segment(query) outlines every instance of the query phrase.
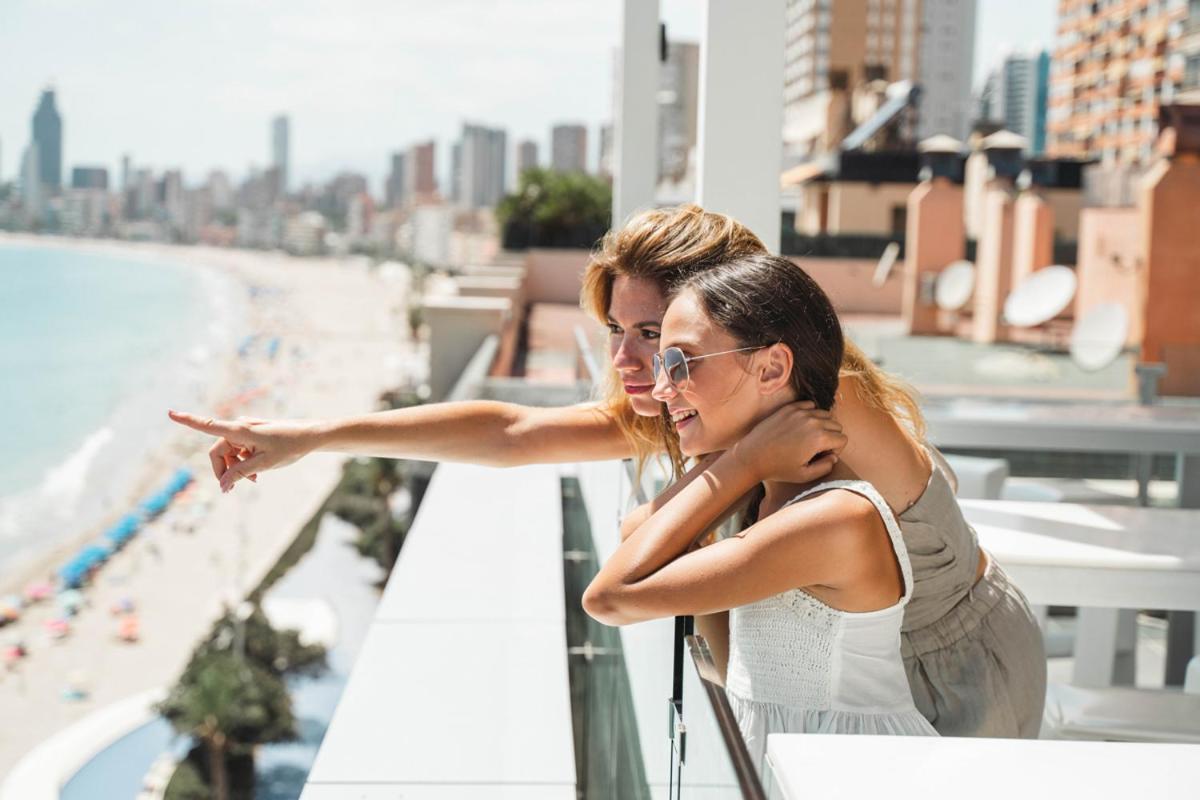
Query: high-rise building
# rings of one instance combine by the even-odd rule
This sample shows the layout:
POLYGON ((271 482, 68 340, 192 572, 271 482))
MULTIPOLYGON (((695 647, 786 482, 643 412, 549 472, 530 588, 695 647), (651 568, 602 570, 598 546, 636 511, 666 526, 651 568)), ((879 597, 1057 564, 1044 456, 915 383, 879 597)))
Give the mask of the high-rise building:
POLYGON ((457 205, 461 203, 460 193, 462 182, 462 142, 453 142, 451 146, 451 162, 450 195, 451 202, 457 205))
POLYGON ((456 202, 465 209, 492 208, 503 197, 506 186, 506 160, 507 138, 505 131, 474 124, 464 124, 454 159, 458 180, 456 190, 456 202))
POLYGON ((600 127, 598 165, 598 174, 604 177, 611 178, 614 173, 614 147, 615 141, 613 124, 605 123, 600 127))
POLYGON ((43 190, 50 195, 55 194, 60 190, 62 183, 62 121, 55 104, 55 91, 49 87, 43 91, 32 119, 32 137, 37 146, 38 160, 38 177, 43 190))
POLYGON ((271 148, 272 156, 271 165, 278 170, 279 194, 286 194, 289 188, 290 172, 290 125, 289 118, 285 115, 278 115, 271 122, 271 148))
POLYGON ((72 172, 71 187, 77 189, 93 189, 108 190, 108 170, 104 167, 85 167, 73 167, 72 172))
POLYGON ((1175 48, 1174 59, 1183 61, 1183 75, 1179 100, 1188 103, 1200 103, 1200 3, 1193 0, 1188 5, 1188 16, 1184 22, 1182 34, 1175 48))
POLYGON ((436 178, 436 144, 433 139, 410 146, 405 160, 406 170, 406 192, 409 202, 418 203, 426 203, 436 200, 438 190, 436 178))
POLYGON ((551 127, 551 169, 562 172, 586 172, 587 152, 587 127, 581 124, 561 124, 551 127))
POLYGON ((518 177, 527 170, 538 167, 538 146, 536 142, 532 140, 524 140, 519 143, 517 153, 517 173, 518 177))
POLYGON ((917 81, 919 77, 919 56, 921 52, 921 14, 918 0, 787 0, 784 63, 784 138, 785 158, 793 162, 834 150, 854 126, 851 110, 853 93, 871 81, 917 81))
POLYGON ((1188 2, 1097 3, 1092 0, 1059 0, 1058 30, 1051 68, 1047 125, 1047 153, 1055 157, 1097 158, 1128 163, 1144 162, 1151 157, 1158 134, 1158 115, 1161 102, 1171 99, 1185 76, 1186 60, 1172 57, 1188 14, 1188 2))
POLYGON ((682 180, 689 171, 689 158, 697 143, 698 119, 699 47, 693 43, 670 41, 667 46, 667 56, 659 71, 658 118, 658 179, 682 180))
POLYGON ((22 162, 20 181, 20 196, 26 215, 31 219, 40 219, 43 210, 44 194, 39 172, 40 168, 40 156, 36 138, 27 147, 22 162))
POLYGON ((1045 151, 1050 58, 1048 52, 1043 50, 1027 54, 1015 53, 1006 55, 1000 64, 987 77, 980 93, 976 114, 979 121, 997 124, 1026 138, 1029 154, 1039 155, 1045 151))
POLYGON ((207 187, 213 211, 220 212, 234 209, 234 191, 232 183, 225 171, 215 170, 209 173, 207 181, 207 187))
POLYGON ((436 176, 436 143, 432 140, 412 145, 405 150, 393 153, 391 160, 391 167, 385 187, 385 196, 388 207, 397 208, 406 205, 434 202, 438 199, 436 176))
POLYGON ((917 120, 917 138, 922 140, 936 134, 946 134, 961 140, 966 138, 971 124, 971 85, 974 62, 977 0, 922 0, 917 80, 922 89, 917 120))
POLYGON ((394 152, 391 157, 391 167, 385 185, 385 203, 387 208, 398 208, 403 205, 405 198, 405 164, 406 154, 402 152, 394 152))

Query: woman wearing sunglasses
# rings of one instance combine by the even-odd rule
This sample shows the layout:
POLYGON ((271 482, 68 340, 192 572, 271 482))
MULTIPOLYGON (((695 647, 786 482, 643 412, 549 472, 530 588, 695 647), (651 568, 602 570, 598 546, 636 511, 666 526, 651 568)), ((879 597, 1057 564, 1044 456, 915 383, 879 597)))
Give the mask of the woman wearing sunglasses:
MULTIPOLYGON (((447 403, 326 420, 218 420, 172 411, 173 420, 216 437, 209 454, 222 490, 231 491, 239 481, 287 465, 314 451, 508 466, 669 455, 681 474, 683 463, 673 425, 654 396, 651 357, 657 350, 669 287, 691 275, 766 249, 753 233, 730 218, 691 205, 642 213, 605 237, 586 270, 581 302, 608 329, 611 364, 605 398, 600 403, 562 408, 536 408, 486 401, 447 403)), ((1025 602, 979 548, 954 499, 949 474, 931 466, 930 451, 924 450, 922 417, 911 395, 846 341, 834 422, 817 414, 811 404, 795 403, 779 412, 778 436, 758 456, 838 451, 839 459, 872 483, 898 515, 914 568, 913 596, 905 613, 905 661, 919 708, 943 735, 1037 736, 1044 696, 1044 662, 1040 634, 1025 602)), ((820 459, 807 467, 806 479, 820 478, 830 465, 820 459)), ((624 529, 632 530, 649 509, 630 514, 624 529)), ((722 636, 708 629, 718 654, 722 636)))
POLYGON ((839 321, 828 299, 812 279, 792 262, 778 256, 752 255, 700 272, 681 283, 662 320, 662 350, 652 361, 656 379, 652 395, 665 404, 676 427, 683 456, 700 459, 705 479, 685 480, 627 536, 584 593, 584 608, 601 623, 623 625, 661 617, 729 612, 730 645, 725 686, 750 752, 762 775, 768 733, 833 733, 937 735, 915 706, 902 659, 900 630, 914 584, 910 561, 897 518, 878 490, 830 453, 819 458, 831 468, 823 477, 811 480, 808 456, 771 447, 782 426, 773 415, 796 401, 812 401, 821 419, 835 404, 844 345, 839 321), (749 524, 737 533, 700 548, 693 546, 744 497, 749 524))

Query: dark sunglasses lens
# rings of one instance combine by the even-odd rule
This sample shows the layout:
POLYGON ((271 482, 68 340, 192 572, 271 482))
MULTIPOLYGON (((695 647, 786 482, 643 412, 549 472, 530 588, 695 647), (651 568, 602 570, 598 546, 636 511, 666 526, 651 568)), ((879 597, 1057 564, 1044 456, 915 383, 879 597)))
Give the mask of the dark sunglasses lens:
POLYGON ((688 377, 688 370, 685 356, 682 351, 676 348, 670 348, 663 353, 663 362, 667 372, 668 378, 672 385, 680 387, 685 383, 688 377))

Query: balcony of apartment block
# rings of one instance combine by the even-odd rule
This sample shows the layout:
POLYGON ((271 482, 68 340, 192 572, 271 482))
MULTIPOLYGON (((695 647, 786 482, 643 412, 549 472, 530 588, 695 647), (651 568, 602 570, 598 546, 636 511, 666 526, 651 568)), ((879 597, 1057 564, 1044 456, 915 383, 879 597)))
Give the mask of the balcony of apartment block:
MULTIPOLYGON (((496 467, 439 464, 431 479, 302 794, 303 800, 335 800, 391 798, 653 798, 677 796, 681 786, 694 787, 705 798, 746 797, 727 747, 731 721, 722 730, 689 655, 685 661, 674 619, 615 629, 598 624, 583 613, 581 597, 591 578, 619 543, 618 516, 664 484, 666 474, 654 464, 638 479, 626 462, 496 467)), ((520 338, 531 343, 530 362, 552 355, 568 357, 577 371, 548 382, 496 374, 503 333, 476 334, 478 346, 447 396, 455 399, 492 398, 534 405, 560 405, 589 396, 596 376, 599 339, 567 317, 543 316, 541 323, 556 330, 526 331, 520 338), (570 353, 535 351, 567 347, 570 353)))

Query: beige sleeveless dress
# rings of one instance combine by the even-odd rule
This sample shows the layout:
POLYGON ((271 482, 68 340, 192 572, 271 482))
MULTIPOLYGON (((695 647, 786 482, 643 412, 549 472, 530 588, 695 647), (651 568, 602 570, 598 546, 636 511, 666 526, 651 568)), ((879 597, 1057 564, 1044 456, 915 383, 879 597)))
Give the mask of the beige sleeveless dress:
POLYGON ((911 563, 914 585, 901 628, 901 651, 913 698, 918 709, 942 736, 1036 737, 1040 728, 1046 689, 1046 662, 1041 632, 1025 598, 997 563, 990 562, 979 582, 974 581, 980 553, 976 534, 964 518, 952 488, 935 457, 928 485, 916 502, 897 517, 911 563))

